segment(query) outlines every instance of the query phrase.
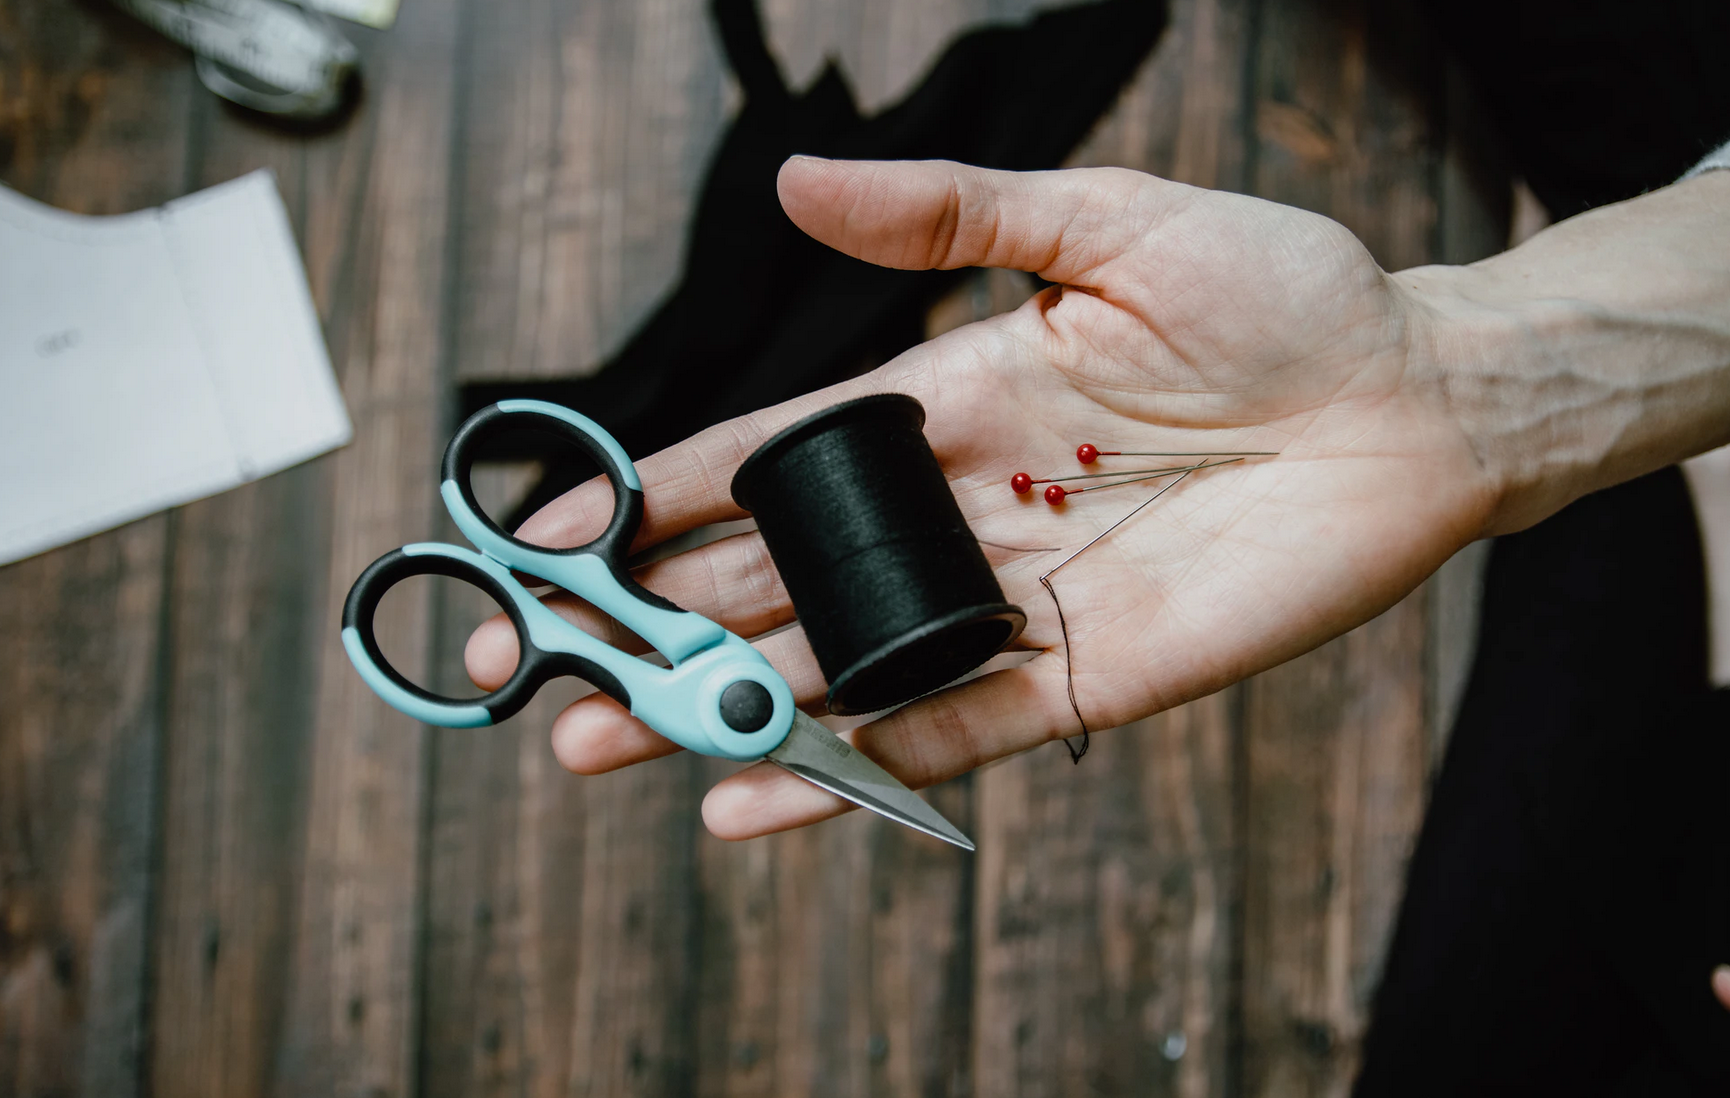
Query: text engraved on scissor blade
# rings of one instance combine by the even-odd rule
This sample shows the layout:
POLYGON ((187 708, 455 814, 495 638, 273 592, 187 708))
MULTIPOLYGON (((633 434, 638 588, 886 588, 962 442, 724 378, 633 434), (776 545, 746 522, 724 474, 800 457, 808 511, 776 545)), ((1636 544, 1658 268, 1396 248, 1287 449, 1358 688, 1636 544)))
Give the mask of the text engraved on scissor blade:
POLYGON ((812 740, 828 749, 840 759, 848 759, 853 753, 853 749, 838 737, 828 736, 812 736, 812 740))

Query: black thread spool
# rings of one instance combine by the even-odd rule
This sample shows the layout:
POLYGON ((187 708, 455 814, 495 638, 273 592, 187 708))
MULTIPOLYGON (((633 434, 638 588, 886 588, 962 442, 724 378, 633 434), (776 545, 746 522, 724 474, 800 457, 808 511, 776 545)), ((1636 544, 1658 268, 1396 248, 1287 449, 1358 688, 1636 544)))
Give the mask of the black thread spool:
POLYGON ((1008 603, 923 434, 924 410, 915 398, 899 394, 879 394, 845 402, 801 420, 762 444, 739 468, 730 486, 734 500, 753 514, 828 683, 829 711, 844 715, 877 711, 928 693, 978 667, 1014 639, 1026 624, 1023 609, 1008 603))

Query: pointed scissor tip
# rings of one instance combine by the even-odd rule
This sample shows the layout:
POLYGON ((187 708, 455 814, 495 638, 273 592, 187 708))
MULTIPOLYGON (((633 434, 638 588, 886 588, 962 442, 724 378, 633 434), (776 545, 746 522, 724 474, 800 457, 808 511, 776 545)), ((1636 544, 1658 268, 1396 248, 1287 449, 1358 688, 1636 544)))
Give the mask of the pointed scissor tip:
POLYGON ((941 814, 863 754, 817 722, 801 713, 796 716, 792 729, 781 745, 766 756, 783 768, 816 785, 883 816, 971 852, 976 849, 972 841, 941 814))

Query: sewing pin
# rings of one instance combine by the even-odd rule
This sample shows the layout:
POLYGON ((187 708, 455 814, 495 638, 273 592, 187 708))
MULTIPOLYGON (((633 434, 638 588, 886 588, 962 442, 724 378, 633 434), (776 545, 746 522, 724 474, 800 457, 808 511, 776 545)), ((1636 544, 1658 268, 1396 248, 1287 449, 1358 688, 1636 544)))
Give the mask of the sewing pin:
POLYGON ((1192 472, 1240 462, 1245 458, 1235 457, 1228 460, 1153 472, 1140 476, 1133 476, 1129 479, 1073 489, 1066 489, 1060 484, 1053 483, 1044 491, 1044 497, 1047 503, 1053 506, 1061 505, 1068 496, 1155 479, 1180 473, 1186 476, 1192 472))
POLYGON ((1184 466, 1137 470, 1122 470, 1073 475, 1064 477, 1035 479, 1026 473, 1018 473, 1013 476, 1010 483, 1015 493, 1019 495, 1027 494, 1034 485, 1121 476, 1137 476, 1147 474, 1167 474, 1180 472, 1196 466, 1184 466))
POLYGON ((1154 452, 1104 451, 1089 443, 1082 443, 1076 450, 1078 460, 1084 465, 1091 465, 1101 456, 1231 457, 1266 456, 1276 456, 1279 452, 1261 451, 1192 452, 1154 452))

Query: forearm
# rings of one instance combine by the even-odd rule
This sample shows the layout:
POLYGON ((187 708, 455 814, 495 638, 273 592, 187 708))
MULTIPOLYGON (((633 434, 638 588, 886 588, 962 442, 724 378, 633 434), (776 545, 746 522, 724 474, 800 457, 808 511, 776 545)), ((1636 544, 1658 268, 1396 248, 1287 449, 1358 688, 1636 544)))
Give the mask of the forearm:
POLYGON ((1577 497, 1730 442, 1730 171, 1716 171, 1555 225, 1506 253, 1470 266, 1420 268, 1394 275, 1416 306, 1414 372, 1459 421, 1497 495, 1485 534, 1529 526, 1577 497))

